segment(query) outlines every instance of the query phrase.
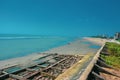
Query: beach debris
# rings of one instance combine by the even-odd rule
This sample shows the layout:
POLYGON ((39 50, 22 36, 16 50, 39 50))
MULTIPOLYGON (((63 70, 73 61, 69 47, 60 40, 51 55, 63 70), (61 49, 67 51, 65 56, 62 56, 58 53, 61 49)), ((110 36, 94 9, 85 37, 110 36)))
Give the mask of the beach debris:
MULTIPOLYGON (((51 54, 45 55, 34 61, 35 64, 29 65, 23 68, 23 67, 19 69, 11 68, 3 69, 0 73, 1 73, 0 76, 0 80, 55 80, 57 77, 58 76, 64 72, 69 68, 75 64, 77 62, 83 58, 83 56, 77 55, 59 55, 55 53, 56 54, 51 54), (13 71, 12 72, 8 72, 12 70, 9 69, 13 69, 13 71), (2 74, 4 72, 7 74, 2 74)), ((18 68, 18 65, 17 66, 18 68)), ((20 65, 19 66, 20 68, 20 65)))

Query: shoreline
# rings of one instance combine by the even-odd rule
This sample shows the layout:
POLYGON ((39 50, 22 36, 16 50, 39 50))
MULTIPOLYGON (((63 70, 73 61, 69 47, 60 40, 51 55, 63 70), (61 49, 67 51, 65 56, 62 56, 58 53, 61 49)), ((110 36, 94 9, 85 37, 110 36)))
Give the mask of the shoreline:
POLYGON ((93 43, 100 45, 100 46, 104 44, 108 41, 107 39, 95 38, 87 37, 82 38, 93 43))
MULTIPOLYGON (((47 55, 43 53, 51 53, 66 54, 74 54, 72 55, 76 54, 83 55, 90 53, 95 53, 96 51, 97 50, 88 48, 89 46, 87 43, 86 45, 81 43, 83 42, 79 39, 77 39, 77 40, 72 42, 65 45, 50 49, 50 50, 43 52, 39 54, 40 53, 35 53, 27 56, 15 58, 6 60, 0 61, 0 69, 7 68, 8 67, 17 65, 22 64, 23 65, 27 63, 31 63, 34 59, 35 60, 44 55, 47 55)), ((82 40, 84 41, 85 40, 93 43, 96 44, 103 45, 101 44, 106 43, 102 41, 104 40, 93 38, 83 38, 82 40)))

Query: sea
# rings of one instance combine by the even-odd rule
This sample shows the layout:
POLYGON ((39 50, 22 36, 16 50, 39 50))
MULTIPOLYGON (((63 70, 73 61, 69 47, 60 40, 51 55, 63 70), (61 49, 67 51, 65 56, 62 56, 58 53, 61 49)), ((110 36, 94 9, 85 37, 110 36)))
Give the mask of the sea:
POLYGON ((39 35, 35 36, 37 35, 25 35, 9 34, 0 34, 0 60, 4 60, 13 58, 25 56, 35 53, 41 53, 55 47, 61 46, 66 44, 74 40, 76 38, 74 37, 57 36, 53 36, 39 35))
MULTIPOLYGON (((10 34, 0 34, 0 61, 3 60, 14 58, 26 56, 34 53, 41 53, 50 49, 64 45, 65 45, 77 39, 79 37, 74 37, 58 36, 54 36, 38 35, 26 35, 10 34)), ((100 46, 94 44, 94 45, 91 46, 91 48, 100 48, 100 46)), ((92 44, 89 42, 83 42, 86 44, 92 44)))

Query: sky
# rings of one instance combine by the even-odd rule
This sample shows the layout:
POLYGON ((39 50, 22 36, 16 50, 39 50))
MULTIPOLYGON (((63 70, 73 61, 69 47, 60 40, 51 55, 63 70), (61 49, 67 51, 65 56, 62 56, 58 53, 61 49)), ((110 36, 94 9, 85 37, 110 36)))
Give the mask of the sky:
POLYGON ((75 36, 90 36, 97 35, 101 34, 114 35, 115 32, 120 32, 120 0, 0 0, 0 34, 24 34, 43 35, 56 35, 75 36))

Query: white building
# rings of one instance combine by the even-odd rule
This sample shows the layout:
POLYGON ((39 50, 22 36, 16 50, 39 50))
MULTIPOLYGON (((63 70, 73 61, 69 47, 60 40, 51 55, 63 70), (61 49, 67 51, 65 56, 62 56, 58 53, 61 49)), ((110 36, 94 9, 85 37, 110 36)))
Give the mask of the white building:
POLYGON ((117 32, 114 37, 115 41, 116 40, 120 39, 120 32, 117 32))

